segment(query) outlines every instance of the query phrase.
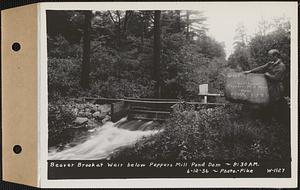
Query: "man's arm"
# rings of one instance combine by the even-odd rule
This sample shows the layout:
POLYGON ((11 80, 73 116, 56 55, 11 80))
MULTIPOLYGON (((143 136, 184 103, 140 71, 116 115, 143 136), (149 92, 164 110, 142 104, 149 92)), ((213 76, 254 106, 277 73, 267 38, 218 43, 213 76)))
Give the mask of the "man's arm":
POLYGON ((277 81, 283 80, 281 79, 284 77, 285 71, 286 70, 285 65, 281 65, 277 67, 276 67, 273 72, 275 74, 270 74, 269 72, 265 73, 266 78, 270 80, 277 81))
POLYGON ((255 68, 251 70, 243 72, 246 74, 253 73, 263 73, 267 68, 270 63, 270 62, 267 63, 261 66, 255 68))
POLYGON ((268 66, 270 62, 267 63, 261 66, 255 68, 251 70, 250 69, 250 73, 263 73, 266 69, 268 66))

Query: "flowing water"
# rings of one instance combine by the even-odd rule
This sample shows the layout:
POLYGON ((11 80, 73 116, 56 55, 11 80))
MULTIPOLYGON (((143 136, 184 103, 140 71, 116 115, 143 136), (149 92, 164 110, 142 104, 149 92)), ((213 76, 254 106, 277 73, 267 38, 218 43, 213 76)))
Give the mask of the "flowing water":
POLYGON ((92 131, 84 142, 80 142, 76 145, 72 147, 66 146, 61 152, 56 149, 49 150, 48 159, 51 160, 90 160, 107 159, 110 155, 119 150, 127 146, 133 145, 139 140, 145 137, 148 137, 155 134, 161 130, 155 130, 153 129, 156 124, 152 121, 146 122, 139 120, 127 121, 125 117, 116 123, 108 122, 92 131))

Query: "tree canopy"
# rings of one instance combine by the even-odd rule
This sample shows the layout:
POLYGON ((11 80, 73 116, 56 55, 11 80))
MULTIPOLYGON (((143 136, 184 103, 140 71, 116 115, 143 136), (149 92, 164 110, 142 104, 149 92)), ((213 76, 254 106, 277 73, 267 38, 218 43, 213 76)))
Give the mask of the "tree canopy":
POLYGON ((245 29, 243 25, 239 25, 237 29, 237 37, 235 43, 235 49, 233 53, 229 56, 228 61, 228 65, 232 68, 240 71, 243 70, 248 70, 264 64, 269 61, 268 52, 271 49, 279 49, 283 63, 286 64, 287 68, 286 76, 284 81, 286 89, 285 95, 289 97, 290 65, 290 23, 287 19, 283 18, 276 18, 271 22, 267 22, 265 19, 258 23, 258 30, 256 34, 251 37, 247 37, 245 33, 245 29))
MULTIPOLYGON (((77 96, 81 94, 89 94, 107 97, 121 97, 125 96, 175 98, 184 96, 186 98, 196 98, 199 84, 214 81, 218 78, 220 68, 225 65, 225 53, 223 45, 207 35, 206 18, 201 12, 176 10, 148 11, 130 10, 126 11, 114 10, 105 11, 47 11, 48 52, 49 60, 49 95, 72 96, 77 96)), ((221 84, 211 86, 213 91, 221 91, 221 84)))
MULTIPOLYGON (((195 99, 198 91, 198 85, 202 83, 209 83, 211 92, 222 92, 224 84, 223 76, 229 70, 247 70, 268 62, 267 51, 276 47, 282 54, 283 63, 290 65, 290 26, 289 21, 283 18, 274 19, 273 22, 261 21, 258 25, 257 33, 252 36, 247 35, 246 27, 241 23, 237 27, 233 53, 226 59, 224 45, 207 34, 208 29, 205 15, 200 11, 177 10, 146 11, 142 10, 74 11, 47 11, 47 23, 49 67, 49 97, 62 96, 70 96, 91 95, 107 97, 122 97, 126 96, 137 97, 150 97, 195 99)), ((287 86, 290 81, 286 80, 287 86)))

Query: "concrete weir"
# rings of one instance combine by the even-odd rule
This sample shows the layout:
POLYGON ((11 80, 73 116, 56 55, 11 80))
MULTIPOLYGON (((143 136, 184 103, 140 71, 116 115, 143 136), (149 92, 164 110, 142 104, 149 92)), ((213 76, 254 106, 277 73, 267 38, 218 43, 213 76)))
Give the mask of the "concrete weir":
POLYGON ((87 101, 91 101, 96 104, 111 104, 111 121, 116 122, 125 117, 129 120, 157 121, 163 121, 167 119, 173 111, 174 105, 182 104, 195 106, 199 108, 206 108, 218 106, 223 106, 226 104, 222 103, 187 102, 177 99, 165 99, 143 98, 125 98, 121 99, 111 98, 83 98, 87 101))
POLYGON ((136 120, 158 121, 162 121, 168 118, 172 110, 172 108, 171 108, 174 104, 179 103, 179 100, 175 99, 156 99, 142 98, 136 99, 132 98, 130 99, 126 99, 117 102, 111 103, 111 110, 112 121, 115 122, 121 119, 122 118, 127 116, 129 120, 135 119, 136 120))

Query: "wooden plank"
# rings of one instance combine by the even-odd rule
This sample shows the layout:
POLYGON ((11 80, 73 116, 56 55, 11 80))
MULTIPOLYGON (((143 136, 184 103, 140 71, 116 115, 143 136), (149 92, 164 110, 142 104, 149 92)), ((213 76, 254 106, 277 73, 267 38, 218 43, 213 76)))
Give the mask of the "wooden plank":
POLYGON ((111 101, 121 101, 124 99, 114 98, 109 98, 95 97, 83 97, 84 100, 96 100, 111 101))
POLYGON ((223 97, 225 95, 223 94, 197 94, 200 96, 210 96, 223 97))
MULTIPOLYGON (((194 102, 176 101, 172 101, 169 99, 170 101, 162 101, 165 99, 157 99, 145 100, 145 98, 144 98, 140 100, 137 97, 136 100, 132 99, 125 99, 109 98, 105 98, 87 97, 83 97, 86 99, 94 100, 113 101, 114 103, 123 101, 128 103, 133 107, 131 108, 142 109, 157 109, 161 108, 162 109, 166 109, 163 107, 156 107, 160 105, 163 106, 165 106, 170 105, 170 109, 172 105, 179 103, 193 104, 204 105, 224 105, 224 103, 210 103, 194 102), (152 105, 155 107, 150 107, 148 106, 152 105)), ((219 94, 207 94, 213 96, 218 96, 222 97, 225 95, 219 94)))
POLYGON ((149 113, 164 114, 169 114, 172 112, 163 111, 159 111, 145 110, 131 110, 131 112, 138 113, 149 113))
POLYGON ((175 104, 180 102, 178 101, 154 101, 138 100, 132 100, 124 99, 125 102, 133 103, 137 103, 152 104, 175 104))
POLYGON ((139 116, 137 117, 130 117, 133 119, 144 120, 148 120, 151 121, 149 120, 158 121, 165 121, 166 119, 159 118, 155 118, 143 117, 139 116))
POLYGON ((227 104, 225 103, 208 103, 194 102, 184 102, 185 104, 198 105, 211 105, 220 106, 224 106, 227 104))
POLYGON ((134 100, 149 101, 165 101, 178 102, 181 100, 177 99, 163 99, 149 98, 137 98, 125 97, 126 100, 134 100))
POLYGON ((131 109, 136 110, 150 110, 163 111, 168 110, 172 107, 170 106, 166 107, 164 104, 164 107, 157 107, 160 105, 156 105, 152 106, 152 105, 147 107, 145 106, 138 106, 133 104, 132 106, 131 104, 131 109))

